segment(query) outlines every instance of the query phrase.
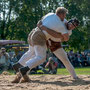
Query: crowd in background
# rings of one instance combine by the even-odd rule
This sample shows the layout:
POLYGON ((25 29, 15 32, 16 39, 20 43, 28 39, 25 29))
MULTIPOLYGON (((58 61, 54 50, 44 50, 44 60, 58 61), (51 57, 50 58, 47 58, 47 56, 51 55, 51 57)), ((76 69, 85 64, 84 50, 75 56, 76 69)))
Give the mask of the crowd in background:
POLYGON ((90 51, 86 52, 86 51, 79 53, 81 52, 74 53, 72 49, 69 53, 67 53, 69 59, 74 67, 83 67, 90 66, 90 51))
MULTIPOLYGON (((90 50, 86 51, 80 53, 78 50, 75 54, 73 51, 74 50, 69 50, 71 51, 67 52, 68 57, 70 61, 74 67, 83 67, 90 66, 90 51, 88 51, 90 50)), ((47 55, 47 58, 51 56, 52 58, 53 56, 54 60, 58 62, 58 66, 59 68, 63 68, 64 66, 62 62, 57 58, 56 58, 54 54, 50 53, 47 55)))
MULTIPOLYGON (((17 55, 16 56, 15 51, 10 50, 9 53, 8 51, 7 53, 5 48, 1 48, 0 53, 0 70, 4 70, 13 69, 12 66, 13 64, 17 62, 20 58, 26 51, 27 50, 19 51, 17 55)), ((90 51, 88 50, 89 51, 80 52, 82 53, 78 52, 74 53, 73 50, 69 50, 71 51, 67 52, 68 57, 70 61, 74 67, 85 67, 90 66, 90 51)), ((45 73, 50 73, 51 72, 52 73, 54 71, 54 74, 56 74, 57 68, 64 68, 65 67, 62 63, 58 58, 56 58, 54 54, 48 51, 47 52, 47 57, 45 62, 39 66, 39 70, 40 69, 45 73), (48 71, 44 69, 48 67, 45 66, 48 66, 49 70, 50 71, 48 71), (51 59, 52 57, 52 61, 51 59), (54 70, 52 69, 56 69, 54 70), (50 70, 51 68, 51 71, 50 70)))

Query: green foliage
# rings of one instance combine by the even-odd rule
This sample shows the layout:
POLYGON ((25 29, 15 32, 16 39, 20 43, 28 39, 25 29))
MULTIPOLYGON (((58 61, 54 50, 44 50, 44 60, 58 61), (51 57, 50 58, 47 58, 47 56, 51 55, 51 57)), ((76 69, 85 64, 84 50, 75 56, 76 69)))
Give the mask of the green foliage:
POLYGON ((30 31, 34 28, 35 28, 38 21, 39 20, 46 14, 50 12, 55 12, 55 9, 60 6, 64 6, 65 7, 69 10, 69 14, 67 16, 67 20, 74 17, 78 18, 80 21, 80 27, 79 25, 78 30, 74 30, 69 42, 66 42, 69 44, 70 48, 74 48, 76 50, 80 50, 89 49, 90 47, 90 29, 90 1, 88 0, 0 0, 0 8, 0 12, 2 15, 0 17, 1 18, 0 25, 0 39, 14 39, 23 40, 27 41, 27 38, 30 31))

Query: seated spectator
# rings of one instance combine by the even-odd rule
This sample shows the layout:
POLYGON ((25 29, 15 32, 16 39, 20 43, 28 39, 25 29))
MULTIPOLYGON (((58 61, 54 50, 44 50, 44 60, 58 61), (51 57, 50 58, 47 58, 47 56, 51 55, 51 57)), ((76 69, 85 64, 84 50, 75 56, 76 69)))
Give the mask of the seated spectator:
POLYGON ((3 70, 7 70, 9 65, 9 54, 7 53, 5 48, 1 48, 0 57, 0 69, 3 70))
POLYGON ((42 71, 46 74, 56 74, 57 72, 57 67, 58 65, 57 64, 52 57, 50 57, 48 62, 46 63, 45 68, 48 68, 50 70, 46 70, 42 67, 40 67, 42 71))
POLYGON ((9 67, 8 69, 10 70, 14 68, 11 66, 19 60, 17 59, 15 54, 13 54, 13 55, 10 59, 10 60, 9 64, 10 62, 9 67))
POLYGON ((16 63, 18 60, 15 54, 14 54, 11 59, 12 64, 16 63))
POLYGON ((12 49, 10 49, 8 53, 9 53, 10 59, 11 60, 15 54, 15 51, 12 49))

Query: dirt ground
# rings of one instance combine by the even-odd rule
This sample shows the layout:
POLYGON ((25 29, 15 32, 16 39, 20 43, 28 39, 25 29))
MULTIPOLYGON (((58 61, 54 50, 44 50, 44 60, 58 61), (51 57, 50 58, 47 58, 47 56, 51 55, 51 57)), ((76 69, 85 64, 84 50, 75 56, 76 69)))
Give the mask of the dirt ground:
POLYGON ((90 75, 79 75, 79 79, 77 80, 72 79, 69 75, 65 76, 59 75, 32 75, 28 76, 32 79, 31 80, 29 83, 17 83, 19 84, 14 83, 14 84, 10 82, 15 78, 15 75, 0 75, 0 90, 90 90, 90 75))

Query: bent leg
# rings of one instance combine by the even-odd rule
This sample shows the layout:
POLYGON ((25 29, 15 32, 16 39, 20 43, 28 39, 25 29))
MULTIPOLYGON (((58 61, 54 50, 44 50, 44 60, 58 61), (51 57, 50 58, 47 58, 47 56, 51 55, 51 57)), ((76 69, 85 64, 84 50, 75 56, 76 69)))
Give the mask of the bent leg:
POLYGON ((22 56, 18 62, 19 63, 23 66, 25 66, 26 62, 31 58, 35 57, 34 47, 30 46, 28 51, 22 56))
POLYGON ((70 73, 73 78, 77 78, 76 74, 74 70, 74 68, 70 62, 68 58, 66 53, 63 48, 61 48, 55 51, 54 52, 54 53, 58 58, 59 59, 62 61, 66 68, 70 73))
MULTIPOLYGON (((29 50, 22 56, 18 62, 13 65, 13 67, 16 72, 16 76, 14 80, 13 79, 12 83, 19 83, 20 80, 22 76, 21 75, 19 71, 19 68, 23 67, 24 65, 25 67, 26 62, 31 58, 35 56, 34 48, 30 46, 29 50)), ((27 74, 26 77, 28 77, 27 74)))
POLYGON ((46 45, 42 46, 39 45, 35 45, 34 47, 35 53, 35 57, 34 58, 30 59, 26 62, 26 66, 27 66, 31 69, 39 65, 45 61, 46 57, 46 45))
POLYGON ((13 68, 17 73, 19 69, 20 68, 22 67, 25 66, 26 62, 31 58, 35 56, 34 48, 30 46, 28 51, 22 56, 18 62, 13 65, 13 68))
MULTIPOLYGON (((28 60, 26 63, 25 67, 20 68, 20 72, 23 77, 23 78, 26 82, 28 80, 25 78, 28 71, 29 73, 29 70, 39 65, 45 61, 46 55, 46 45, 42 46, 38 45, 35 45, 34 48, 35 53, 35 57, 33 57, 33 58, 28 60)), ((21 80, 21 82, 22 82, 22 81, 21 80)))

